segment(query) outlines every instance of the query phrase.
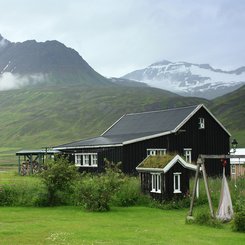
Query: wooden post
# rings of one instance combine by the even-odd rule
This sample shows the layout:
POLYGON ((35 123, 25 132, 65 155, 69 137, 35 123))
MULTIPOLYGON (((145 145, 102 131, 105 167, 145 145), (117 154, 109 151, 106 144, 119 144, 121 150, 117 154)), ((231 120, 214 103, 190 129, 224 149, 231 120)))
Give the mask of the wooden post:
POLYGON ((20 163, 20 154, 18 157, 18 175, 20 175, 21 168, 20 163))
POLYGON ((190 205, 189 216, 192 216, 194 201, 195 195, 197 184, 198 179, 199 175, 200 166, 201 162, 201 160, 202 159, 198 158, 197 163, 197 167, 195 177, 193 189, 191 201, 190 205))
POLYGON ((205 186, 206 191, 208 199, 209 205, 211 216, 213 218, 215 217, 213 208, 212 203, 212 202, 209 189, 208 184, 207 177, 206 173, 205 166, 204 162, 202 162, 202 169, 203 175, 205 186))

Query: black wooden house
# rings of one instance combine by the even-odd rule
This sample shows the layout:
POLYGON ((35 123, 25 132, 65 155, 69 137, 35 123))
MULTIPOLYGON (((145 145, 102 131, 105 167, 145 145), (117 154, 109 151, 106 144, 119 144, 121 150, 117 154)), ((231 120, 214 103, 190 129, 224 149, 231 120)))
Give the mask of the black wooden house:
MULTIPOLYGON (((70 155, 71 160, 79 167, 80 171, 103 171, 104 167, 104 158, 115 163, 121 162, 123 172, 131 174, 136 172, 136 167, 149 155, 164 154, 170 152, 174 152, 185 156, 185 161, 190 163, 196 161, 199 154, 227 154, 230 149, 230 134, 225 128, 204 105, 191 106, 157 111, 127 114, 123 116, 98 137, 78 141, 58 146, 54 148, 70 155)), ((222 164, 217 160, 207 160, 206 164, 206 168, 208 175, 222 175, 222 164)), ((226 173, 230 173, 230 164, 227 165, 226 173)))

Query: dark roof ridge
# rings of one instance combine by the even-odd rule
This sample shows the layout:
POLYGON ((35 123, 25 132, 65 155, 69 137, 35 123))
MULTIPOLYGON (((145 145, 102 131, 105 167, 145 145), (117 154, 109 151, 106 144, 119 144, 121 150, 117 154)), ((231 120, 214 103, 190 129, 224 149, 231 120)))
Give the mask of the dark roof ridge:
POLYGON ((179 107, 170 108, 159 110, 150 111, 142 112, 128 113, 123 115, 123 116, 127 116, 141 114, 154 113, 167 111, 176 110, 190 108, 192 107, 195 108, 199 106, 201 106, 199 107, 203 106, 203 104, 196 104, 198 105, 194 105, 179 107))

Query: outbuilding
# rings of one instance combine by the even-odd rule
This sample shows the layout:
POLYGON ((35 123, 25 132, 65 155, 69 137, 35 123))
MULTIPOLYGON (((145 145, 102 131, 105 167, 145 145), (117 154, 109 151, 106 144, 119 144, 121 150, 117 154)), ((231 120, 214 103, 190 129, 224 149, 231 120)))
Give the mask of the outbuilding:
POLYGON ((191 175, 193 171, 196 171, 196 165, 188 163, 180 156, 177 154, 165 154, 167 155, 149 156, 138 165, 136 169, 139 173, 141 185, 142 192, 146 194, 150 194, 153 198, 161 201, 165 199, 169 199, 175 197, 181 197, 189 195, 189 180, 191 175))

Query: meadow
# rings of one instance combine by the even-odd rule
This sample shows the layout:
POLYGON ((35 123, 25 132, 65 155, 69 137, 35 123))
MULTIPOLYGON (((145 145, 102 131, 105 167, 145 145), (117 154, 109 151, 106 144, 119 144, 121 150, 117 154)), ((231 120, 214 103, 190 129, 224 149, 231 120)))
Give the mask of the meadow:
POLYGON ((93 244, 133 244, 137 245, 144 244, 220 244, 244 244, 245 240, 245 233, 240 233, 232 232, 230 228, 230 224, 223 225, 222 228, 216 228, 204 226, 185 224, 185 218, 188 210, 163 210, 155 208, 143 207, 129 207, 125 208, 113 207, 110 212, 87 212, 77 207, 60 207, 44 208, 22 207, 0 207, 0 236, 1 244, 11 245, 20 244, 93 244))
MULTIPOLYGON (((34 176, 18 176, 14 171, 0 173, 0 186, 7 185, 14 187, 21 191, 26 190, 30 192, 21 194, 21 199, 16 201, 18 204, 13 203, 12 207, 6 206, 0 207, 0 244, 8 245, 23 244, 113 244, 200 244, 245 244, 245 233, 235 232, 231 229, 232 223, 226 223, 216 227, 211 227, 203 225, 191 224, 186 224, 185 220, 188 213, 188 207, 189 203, 188 199, 181 203, 176 203, 176 200, 166 204, 157 206, 152 204, 142 205, 137 204, 130 207, 120 207, 112 204, 109 212, 89 212, 80 206, 35 207, 32 205, 28 206, 29 200, 27 199, 33 197, 41 186, 41 182, 39 178, 34 176)), ((203 183, 201 183, 200 196, 194 207, 194 216, 200 212, 209 212, 204 190, 203 183)), ((215 209, 217 209, 220 185, 220 179, 210 179, 209 183, 212 197, 215 209)), ((244 191, 244 178, 237 182, 237 188, 234 187, 234 182, 229 182, 233 200, 237 200, 244 191)), ((137 183, 133 181, 134 187, 137 183)))

